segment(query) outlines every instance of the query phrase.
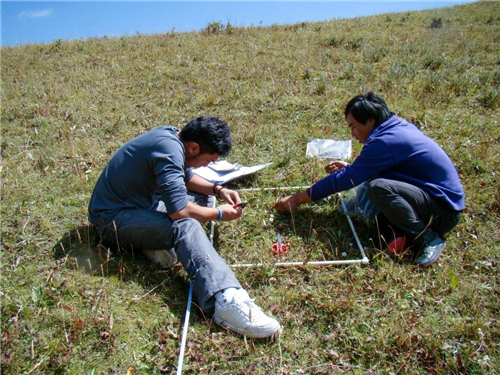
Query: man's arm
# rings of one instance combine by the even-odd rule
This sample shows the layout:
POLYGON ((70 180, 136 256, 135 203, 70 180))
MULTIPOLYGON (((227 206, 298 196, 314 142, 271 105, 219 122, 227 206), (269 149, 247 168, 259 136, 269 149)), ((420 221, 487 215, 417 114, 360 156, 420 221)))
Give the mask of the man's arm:
MULTIPOLYGON (((170 215, 173 220, 179 220, 185 218, 193 218, 201 222, 215 220, 228 221, 236 219, 240 217, 242 213, 242 208, 234 208, 235 205, 241 202, 238 192, 216 185, 215 189, 220 198, 229 203, 230 204, 221 205, 217 208, 203 207, 193 203, 188 202, 186 206, 180 210, 170 215)), ((186 188, 190 191, 206 195, 214 195, 214 184, 196 175, 194 175, 186 184, 186 188)))
POLYGON ((206 180, 195 174, 193 174, 193 176, 186 184, 186 188, 190 191, 205 195, 213 195, 213 186, 214 184, 206 180))
POLYGON ((292 212, 300 205, 307 202, 311 202, 311 199, 308 194, 306 190, 295 194, 281 199, 277 202, 272 205, 277 211, 282 212, 292 212))
POLYGON ((172 220, 178 220, 186 218, 193 218, 201 222, 205 222, 215 220, 228 221, 236 219, 240 217, 242 213, 243 209, 239 207, 237 208, 230 204, 226 204, 222 205, 217 208, 203 207, 198 205, 191 202, 187 202, 189 203, 182 209, 174 213, 169 215, 172 220), (220 208, 221 212, 218 212, 220 208))
POLYGON ((215 191, 219 198, 232 205, 235 205, 241 202, 239 195, 236 191, 225 188, 223 188, 219 185, 215 185, 208 181, 195 174, 186 184, 187 189, 190 191, 206 195, 213 195, 215 191))
MULTIPOLYGON (((295 210, 298 206, 304 203, 311 202, 311 199, 306 190, 302 192, 298 193, 281 199, 277 202, 273 204, 273 207, 280 212, 291 212, 295 210)), ((338 160, 334 160, 325 166, 325 171, 330 174, 335 173, 339 171, 349 164, 346 162, 338 160)))

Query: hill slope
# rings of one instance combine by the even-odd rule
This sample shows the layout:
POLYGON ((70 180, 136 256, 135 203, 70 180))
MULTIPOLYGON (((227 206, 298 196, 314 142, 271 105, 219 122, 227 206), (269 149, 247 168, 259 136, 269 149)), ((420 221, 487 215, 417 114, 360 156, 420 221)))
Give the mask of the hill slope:
MULTIPOLYGON (((200 114, 215 114, 230 123, 235 148, 229 159, 246 165, 274 161, 273 166, 256 176, 252 186, 289 186, 309 184, 323 175, 321 162, 305 158, 305 145, 310 138, 348 139, 349 133, 343 118, 343 107, 350 97, 367 90, 379 91, 396 113, 416 123, 448 152, 460 173, 467 196, 467 212, 450 239, 439 265, 422 272, 406 261, 396 262, 382 255, 368 227, 358 221, 357 227, 370 254, 371 264, 363 267, 279 269, 271 267, 236 272, 263 308, 273 311, 285 328, 278 342, 245 342, 213 324, 197 310, 191 317, 185 373, 331 373, 335 371, 361 373, 495 373, 500 366, 499 292, 500 162, 500 2, 481 2, 452 8, 316 23, 242 29, 226 25, 208 25, 205 32, 57 42, 51 44, 2 48, 1 64, 2 92, 2 182, 2 256, 1 275, 2 373, 146 373, 170 372, 176 365, 183 312, 187 298, 187 284, 183 271, 161 272, 142 259, 96 249, 86 218, 86 207, 95 181, 112 153, 125 141, 163 123, 180 126, 200 114)), ((296 241, 295 254, 323 249, 342 250, 351 241, 342 216, 324 204, 299 212, 293 220, 283 217, 296 241), (323 222, 314 215, 319 212, 330 215, 323 222)), ((254 196, 247 215, 240 222, 219 226, 217 246, 224 257, 261 255, 273 240, 271 236, 259 244, 244 236, 254 229, 272 231, 272 227, 252 217, 261 198, 254 196)))

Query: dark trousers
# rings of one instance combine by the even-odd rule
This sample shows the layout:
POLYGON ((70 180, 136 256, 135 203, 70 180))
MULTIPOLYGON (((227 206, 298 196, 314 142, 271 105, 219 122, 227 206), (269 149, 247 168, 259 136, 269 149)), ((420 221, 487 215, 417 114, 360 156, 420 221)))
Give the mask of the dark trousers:
POLYGON ((429 244, 438 235, 442 238, 458 224, 461 216, 461 212, 450 209, 421 189, 413 185, 403 182, 394 180, 379 178, 370 182, 368 192, 370 199, 385 217, 389 223, 403 231, 411 238, 421 243, 429 244))

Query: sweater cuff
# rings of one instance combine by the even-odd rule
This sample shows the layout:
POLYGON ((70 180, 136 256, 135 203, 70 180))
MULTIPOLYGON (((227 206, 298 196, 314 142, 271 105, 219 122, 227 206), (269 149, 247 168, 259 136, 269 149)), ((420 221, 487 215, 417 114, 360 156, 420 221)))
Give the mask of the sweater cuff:
POLYGON ((309 197, 311 200, 312 202, 313 200, 312 194, 313 186, 315 185, 311 185, 310 187, 306 189, 306 192, 309 197))

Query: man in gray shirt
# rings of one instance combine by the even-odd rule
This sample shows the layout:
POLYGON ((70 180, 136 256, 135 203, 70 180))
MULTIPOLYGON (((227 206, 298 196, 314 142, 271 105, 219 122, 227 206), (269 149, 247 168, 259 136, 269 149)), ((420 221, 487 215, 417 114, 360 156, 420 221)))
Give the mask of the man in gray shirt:
POLYGON ((226 263, 217 253, 208 239, 201 223, 212 220, 228 221, 240 218, 243 209, 236 205, 241 202, 237 192, 211 183, 193 173, 190 168, 204 166, 230 153, 232 143, 230 131, 226 123, 215 117, 205 116, 191 120, 180 132, 176 127, 166 126, 158 127, 131 140, 122 146, 110 160, 96 183, 89 205, 89 221, 97 227, 102 238, 130 251, 141 250, 151 259, 164 267, 171 266, 179 260, 186 271, 194 277, 193 284, 199 305, 206 311, 214 311, 214 321, 238 333, 253 338, 270 337, 280 329, 279 322, 265 314, 250 298, 226 263), (197 205, 189 200, 187 191, 209 196, 214 194, 227 203, 214 208, 197 205))

